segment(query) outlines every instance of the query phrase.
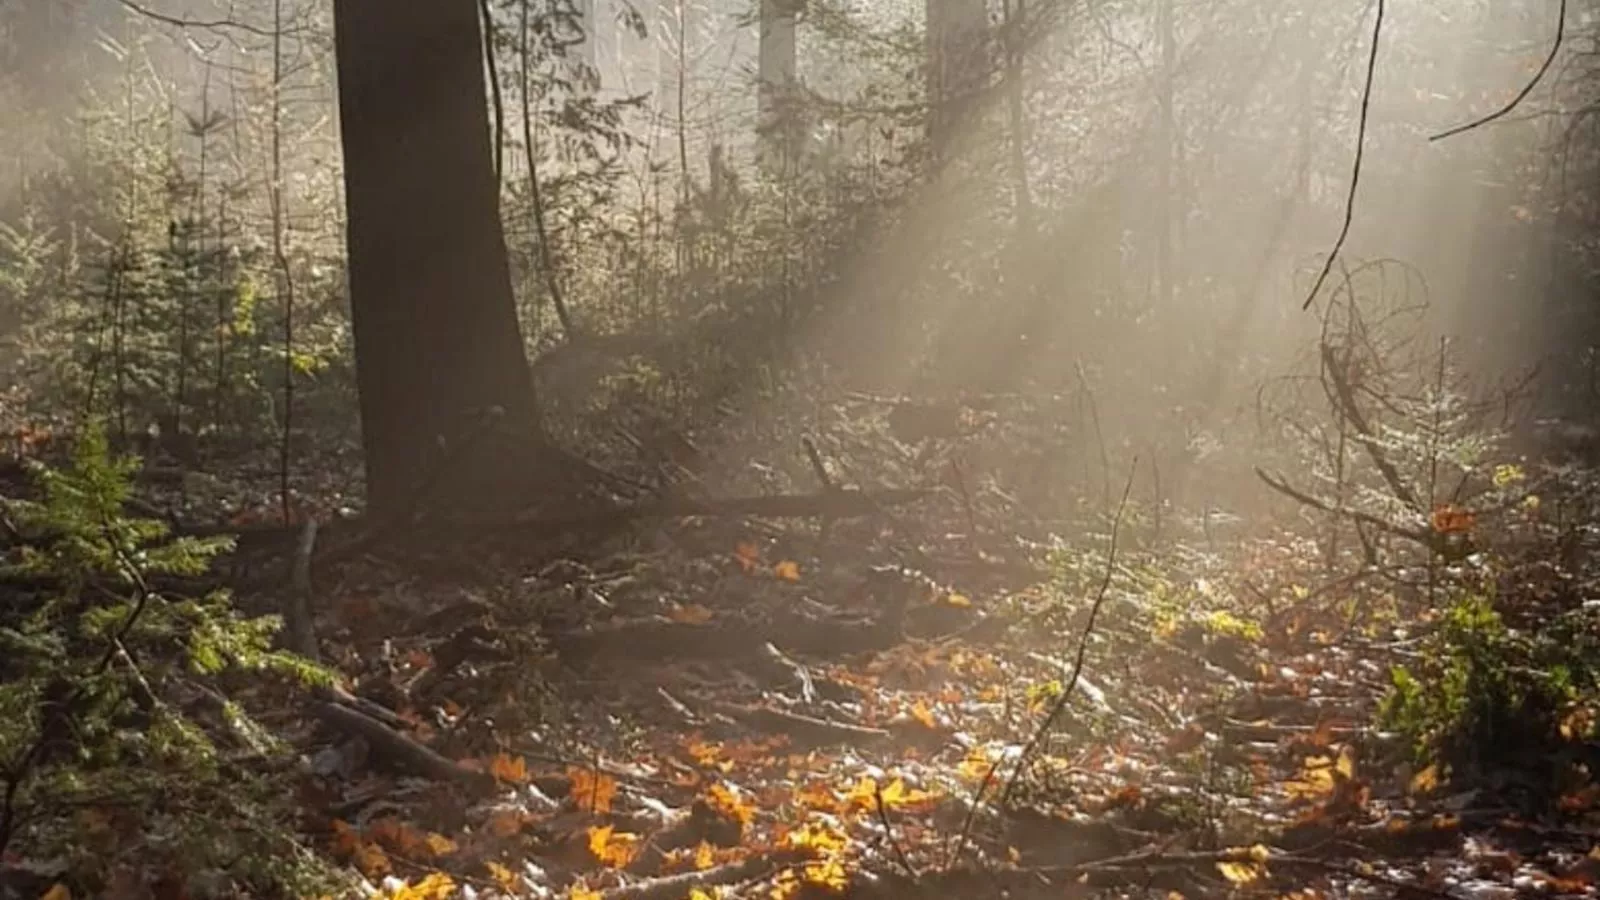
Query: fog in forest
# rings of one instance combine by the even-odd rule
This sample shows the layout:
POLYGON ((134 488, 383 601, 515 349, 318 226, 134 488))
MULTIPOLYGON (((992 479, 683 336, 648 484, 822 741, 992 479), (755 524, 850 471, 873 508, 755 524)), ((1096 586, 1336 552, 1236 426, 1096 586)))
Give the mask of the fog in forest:
MULTIPOLYGON (((1565 50, 1516 108, 1492 122, 1437 141, 1429 137, 1503 108, 1536 76, 1557 32, 1554 3, 1388 3, 1378 32, 1376 4, 1261 3, 949 1, 943 5, 817 0, 796 12, 685 0, 642 6, 596 0, 575 6, 492 3, 494 135, 518 302, 534 357, 561 344, 552 291, 592 333, 694 333, 695 321, 724 324, 698 333, 706 345, 779 330, 783 354, 826 364, 832 385, 873 395, 942 397, 1092 389, 1106 440, 1130 452, 1192 454, 1196 440, 1250 454, 1274 380, 1304 371, 1307 351, 1353 298, 1368 317, 1400 316, 1413 364, 1447 337, 1453 364, 1486 387, 1542 372, 1523 392, 1546 413, 1584 407, 1574 388, 1592 329, 1593 118, 1580 113, 1595 84, 1587 63, 1595 12, 1582 3, 1568 11, 1565 50), (1309 309, 1301 310, 1350 209, 1348 236, 1309 309)), ((330 6, 322 2, 9 3, 0 104, 0 218, 69 238, 80 263, 143 227, 158 238, 167 221, 220 217, 213 243, 261 255, 278 234, 297 267, 311 354, 349 354, 342 294, 339 154, 330 6)), ((604 359, 551 390, 584 392, 617 374, 604 359)), ((805 415, 775 402, 746 404, 745 417, 805 415)), ((761 378, 745 369, 727 376, 748 389, 761 378)))

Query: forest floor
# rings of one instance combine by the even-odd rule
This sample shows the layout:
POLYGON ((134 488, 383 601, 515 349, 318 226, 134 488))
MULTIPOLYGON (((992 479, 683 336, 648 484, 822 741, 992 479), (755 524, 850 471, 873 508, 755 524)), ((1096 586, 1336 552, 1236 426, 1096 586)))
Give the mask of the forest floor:
MULTIPOLYGON (((387 897, 555 897, 649 900, 725 897, 1433 897, 1594 896, 1600 876, 1600 788, 1584 775, 1585 732, 1559 760, 1538 740, 1470 769, 1420 762, 1402 737, 1376 725, 1394 667, 1416 664, 1433 616, 1403 602, 1383 580, 1327 572, 1315 540, 1298 529, 1160 535, 1126 508, 1086 513, 1073 541, 1027 541, 957 498, 889 515, 829 521, 702 515, 544 539, 527 533, 432 534, 318 567, 310 601, 322 655, 351 694, 391 716, 378 732, 281 702, 262 719, 299 749, 303 831, 319 852, 387 897)), ((241 594, 240 604, 275 607, 291 589, 241 594)))

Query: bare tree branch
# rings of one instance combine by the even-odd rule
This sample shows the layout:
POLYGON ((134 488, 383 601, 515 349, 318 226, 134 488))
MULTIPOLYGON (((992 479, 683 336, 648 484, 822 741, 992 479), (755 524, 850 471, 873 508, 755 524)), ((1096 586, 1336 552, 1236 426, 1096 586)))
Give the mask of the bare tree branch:
POLYGON ((263 37, 270 38, 275 36, 275 31, 230 19, 206 20, 193 20, 165 14, 145 6, 135 0, 119 0, 122 6, 139 15, 158 22, 180 28, 184 28, 236 30, 263 37))
POLYGON ((1346 200, 1344 220, 1339 234, 1316 280, 1302 305, 1302 310, 1309 309, 1329 275, 1333 266, 1349 235, 1353 221, 1356 194, 1359 185, 1365 145, 1369 110, 1373 87, 1375 70, 1385 13, 1384 0, 1378 0, 1362 98, 1353 166, 1346 200))
POLYGON ((1513 99, 1500 109, 1484 116, 1433 135, 1429 138, 1430 142, 1444 139, 1486 125, 1507 115, 1519 106, 1542 80, 1553 63, 1564 41, 1564 29, 1568 4, 1566 0, 1561 0, 1558 15, 1557 28, 1549 51, 1542 64, 1529 81, 1513 99))

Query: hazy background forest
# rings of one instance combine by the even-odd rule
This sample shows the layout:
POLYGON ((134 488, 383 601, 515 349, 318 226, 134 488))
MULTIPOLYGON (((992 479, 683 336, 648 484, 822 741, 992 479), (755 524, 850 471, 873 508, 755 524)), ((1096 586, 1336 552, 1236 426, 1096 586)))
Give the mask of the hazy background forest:
MULTIPOLYGON (((1333 242, 1346 206, 1373 10, 1229 4, 966 10, 985 44, 949 162, 930 177, 922 8, 812 4, 790 19, 769 7, 767 81, 785 83, 758 112, 762 10, 694 5, 568 7, 491 4, 502 209, 525 337, 540 352, 561 345, 560 304, 583 334, 682 338, 670 362, 576 354, 547 367, 553 404, 620 404, 618 416, 655 415, 682 429, 713 389, 753 396, 790 360, 832 385, 889 396, 1066 391, 1091 384, 1113 442, 1176 460, 1205 442, 1248 449, 1260 383, 1287 373, 1322 321, 1300 305, 1333 242)), ((353 425, 350 327, 343 282, 338 120, 329 4, 182 5, 150 10, 170 19, 237 24, 181 29, 117 3, 9 3, 3 93, 8 415, 114 409, 116 428, 264 435, 283 427, 286 380, 296 381, 303 422, 353 425), (297 312, 286 350, 284 318, 291 286, 297 312)), ((1537 4, 1420 5, 1388 10, 1372 91, 1361 182, 1345 254, 1317 309, 1342 290, 1390 307, 1427 305, 1427 327, 1452 339, 1465 369, 1495 378, 1540 363, 1537 398, 1550 409, 1583 410, 1593 264, 1585 57, 1571 54, 1510 117, 1438 143, 1428 136, 1505 104, 1535 73, 1550 43, 1555 13, 1537 4)), ((1589 37, 1589 10, 1574 10, 1572 47, 1589 37)), ((744 416, 797 413, 756 399, 744 416)))
MULTIPOLYGON (((0 896, 385 896, 773 897, 1100 889, 1124 896, 1595 895, 1600 643, 1592 602, 1600 396, 1600 7, 1586 0, 925 0, 473 0, 484 40, 484 110, 508 268, 543 449, 490 470, 456 456, 480 426, 421 434, 405 495, 373 476, 375 408, 421 432, 489 408, 436 410, 431 356, 375 394, 381 340, 356 347, 357 317, 384 306, 351 272, 412 269, 414 246, 382 236, 466 233, 471 223, 430 221, 457 173, 382 190, 390 215, 349 214, 340 82, 360 38, 334 26, 359 0, 0 0, 0 422, 6 591, 0 642, 0 896), (430 517, 416 461, 432 453, 499 506, 430 517)), ((476 312, 488 274, 472 267, 425 306, 442 343, 491 345, 476 312)), ((438 110, 409 77, 385 109, 438 110)))

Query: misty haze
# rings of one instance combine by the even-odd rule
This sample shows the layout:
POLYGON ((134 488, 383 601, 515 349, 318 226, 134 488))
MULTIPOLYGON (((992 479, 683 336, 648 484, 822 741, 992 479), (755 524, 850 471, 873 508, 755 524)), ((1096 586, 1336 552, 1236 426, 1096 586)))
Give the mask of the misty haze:
POLYGON ((1600 897, 1600 291, 1600 4, 1578 0, 0 0, 0 898, 281 898, 1137 898, 1600 897))

